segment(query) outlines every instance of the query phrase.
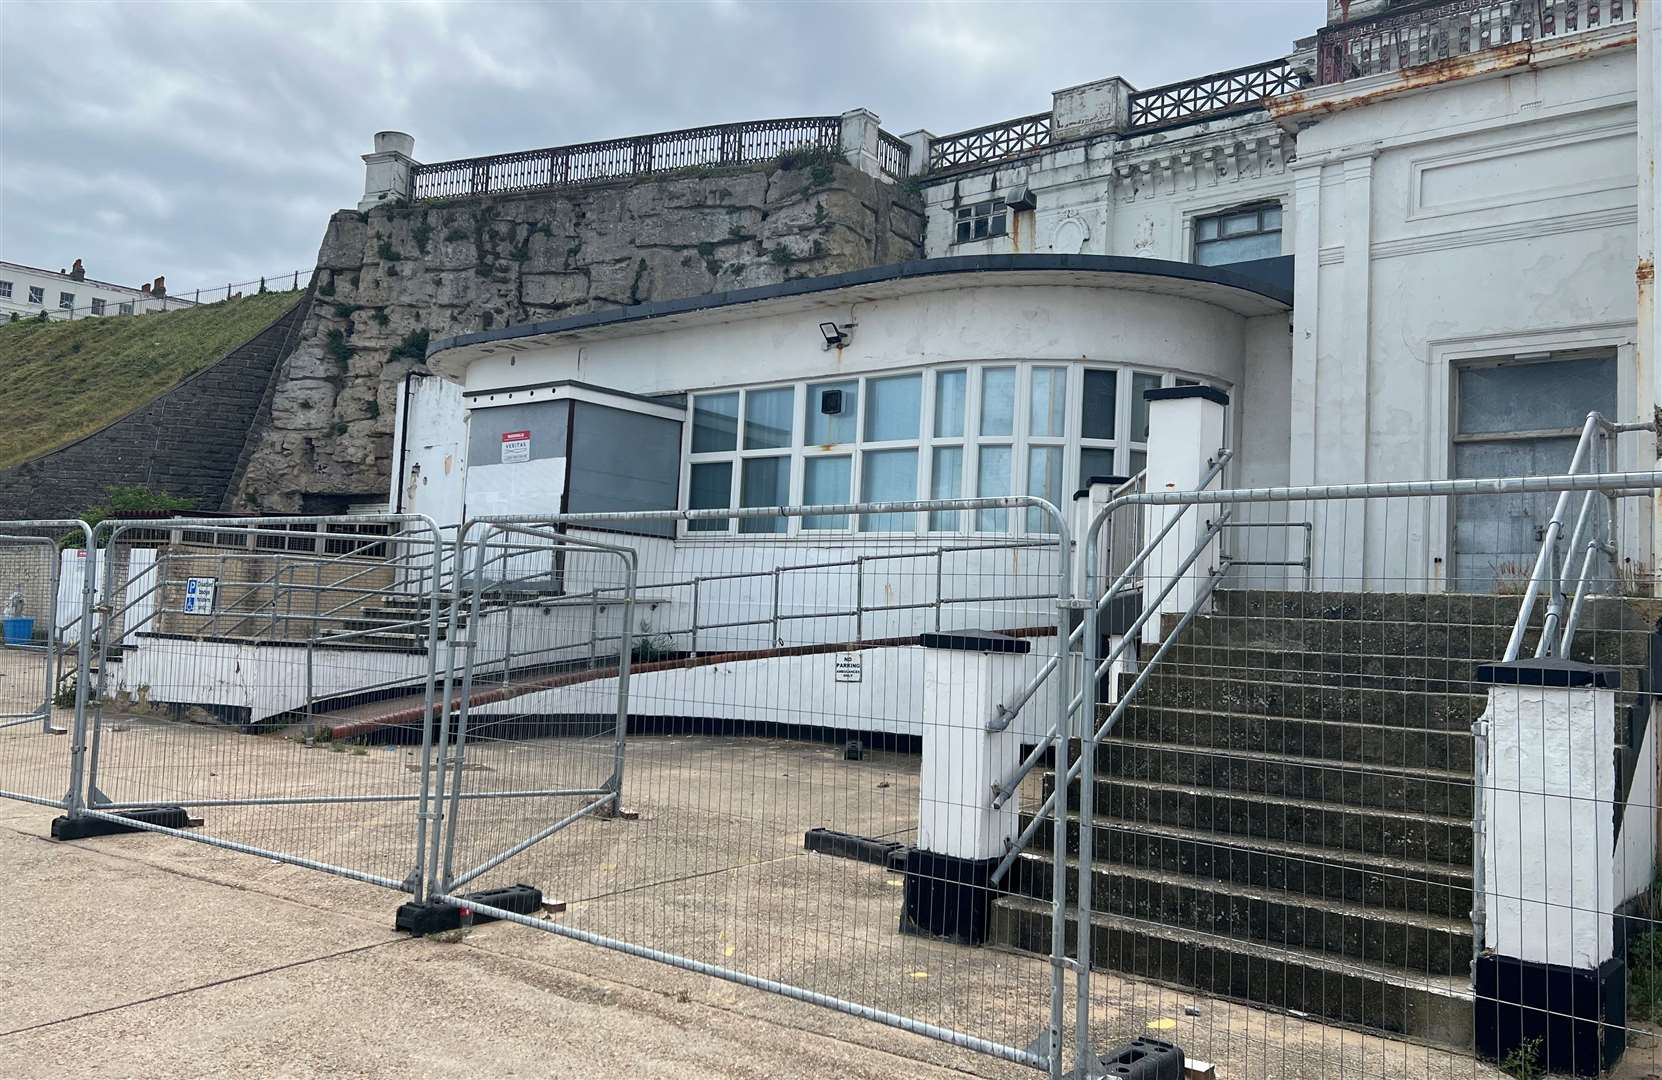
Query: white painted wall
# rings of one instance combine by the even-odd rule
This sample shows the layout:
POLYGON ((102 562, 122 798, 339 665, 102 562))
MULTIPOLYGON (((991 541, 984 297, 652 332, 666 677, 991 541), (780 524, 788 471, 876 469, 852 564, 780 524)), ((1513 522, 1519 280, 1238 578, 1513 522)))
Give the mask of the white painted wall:
POLYGON ((105 302, 105 318, 118 315, 122 303, 132 303, 136 314, 195 306, 191 299, 169 295, 159 298, 151 298, 139 289, 91 279, 73 280, 67 274, 0 260, 0 283, 9 283, 11 296, 0 295, 0 319, 9 319, 13 313, 25 318, 36 317, 43 309, 51 320, 95 317, 92 308, 94 299, 105 302), (63 293, 72 294, 72 310, 66 310, 60 305, 63 293), (40 288, 42 295, 41 301, 30 303, 30 287, 40 288))
POLYGON ((1617 842, 1615 871, 1620 888, 1618 899, 1624 901, 1649 895, 1655 880, 1656 854, 1658 774, 1656 756, 1656 727, 1662 716, 1662 707, 1655 704, 1653 698, 1652 713, 1642 740, 1617 842))
MULTIPOLYGON (((1291 380, 1290 480, 1294 485, 1449 477, 1453 367, 1463 362, 1590 347, 1612 348, 1622 370, 1617 401, 1621 418, 1650 415, 1651 387, 1634 373, 1635 68, 1630 46, 1563 53, 1483 78, 1467 78, 1389 97, 1377 93, 1395 74, 1349 82, 1304 113, 1286 112, 1284 123, 1299 126, 1295 178, 1296 302, 1291 380)), ((1377 507, 1351 541, 1329 555, 1352 580, 1363 566, 1386 579, 1435 582, 1449 553, 1449 524, 1434 506, 1424 529, 1387 531, 1377 507)), ((1631 460, 1645 437, 1624 435, 1622 455, 1631 460)), ((1630 27, 1586 37, 1617 40, 1630 27)))
POLYGON ((397 513, 430 515, 441 527, 461 522, 466 494, 467 419, 461 389, 455 383, 430 375, 409 374, 398 400, 393 443, 396 459, 391 470, 389 504, 397 513))

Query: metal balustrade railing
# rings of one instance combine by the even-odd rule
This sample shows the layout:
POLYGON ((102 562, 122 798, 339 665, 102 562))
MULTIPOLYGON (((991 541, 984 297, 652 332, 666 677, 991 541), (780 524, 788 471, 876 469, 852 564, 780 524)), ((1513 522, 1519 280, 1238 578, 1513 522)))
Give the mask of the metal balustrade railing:
POLYGON ((1298 89, 1300 84, 1299 75, 1287 58, 1268 61, 1132 93, 1129 97, 1129 123, 1133 129, 1156 127, 1230 115, 1262 108, 1263 99, 1298 89))
POLYGON ((1317 35, 1317 83, 1327 85, 1376 74, 1409 69, 1526 41, 1551 39, 1635 20, 1635 0, 1439 0, 1323 28, 1317 35))
MULTIPOLYGON (((419 200, 501 194, 706 167, 722 167, 775 159, 790 151, 811 148, 834 150, 841 148, 841 119, 835 115, 764 120, 691 128, 623 138, 418 165, 413 168, 412 197, 419 200)), ((905 160, 888 152, 903 176, 905 160)))
POLYGON ((987 125, 940 137, 931 141, 929 167, 933 171, 988 163, 1043 149, 1051 143, 1052 113, 1045 112, 987 125))

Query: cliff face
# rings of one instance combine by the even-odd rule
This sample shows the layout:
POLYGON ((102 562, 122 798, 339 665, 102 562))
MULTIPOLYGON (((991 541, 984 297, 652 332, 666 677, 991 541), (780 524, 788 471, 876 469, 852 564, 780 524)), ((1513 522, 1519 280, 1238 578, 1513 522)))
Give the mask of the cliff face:
POLYGON ((353 500, 382 497, 387 489, 396 394, 405 374, 421 368, 428 339, 604 309, 843 272, 922 257, 922 206, 916 196, 838 162, 804 157, 757 168, 714 170, 508 196, 340 212, 331 220, 320 251, 317 298, 249 438, 238 486, 226 500, 229 509, 334 512, 353 500))

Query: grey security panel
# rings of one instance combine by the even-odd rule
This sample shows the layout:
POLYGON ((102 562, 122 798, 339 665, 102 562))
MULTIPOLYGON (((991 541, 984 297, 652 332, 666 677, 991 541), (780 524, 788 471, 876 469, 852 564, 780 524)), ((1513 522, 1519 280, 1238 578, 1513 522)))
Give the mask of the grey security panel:
MULTIPOLYGON (((575 408, 567 506, 570 513, 676 509, 678 501, 682 435, 681 421, 577 400, 575 408)), ((626 531, 673 536, 674 522, 656 523, 620 523, 626 531)))
POLYGON ((473 467, 502 464, 504 434, 519 431, 529 432, 529 460, 566 457, 568 427, 571 402, 567 400, 546 401, 472 408, 469 421, 469 462, 473 467))

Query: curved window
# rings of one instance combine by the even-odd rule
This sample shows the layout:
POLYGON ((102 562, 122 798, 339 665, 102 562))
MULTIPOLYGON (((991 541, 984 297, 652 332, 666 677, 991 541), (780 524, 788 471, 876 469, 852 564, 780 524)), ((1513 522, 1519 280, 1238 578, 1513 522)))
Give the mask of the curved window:
MULTIPOLYGON (((683 480, 684 506, 701 509, 787 505, 815 506, 1032 494, 1064 510, 1072 493, 1094 477, 1126 477, 1144 468, 1148 431, 1147 389, 1195 382, 1174 373, 1098 364, 1010 360, 881 372, 827 380, 692 392, 683 480)), ((701 519, 687 524, 687 532, 706 534, 785 533, 1047 533, 1053 528, 1048 513, 993 510, 809 515, 798 518, 701 519)))

